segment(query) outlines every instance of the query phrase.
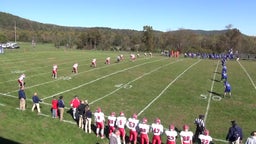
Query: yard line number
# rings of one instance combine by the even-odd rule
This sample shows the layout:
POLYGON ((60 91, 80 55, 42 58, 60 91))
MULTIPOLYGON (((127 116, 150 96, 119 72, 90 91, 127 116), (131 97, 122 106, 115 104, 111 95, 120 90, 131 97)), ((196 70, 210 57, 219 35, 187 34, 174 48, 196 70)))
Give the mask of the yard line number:
MULTIPOLYGON (((216 95, 212 95, 212 97, 211 97, 213 101, 221 101, 222 99, 222 97, 216 95)), ((203 99, 207 99, 208 97, 209 96, 205 94, 201 94, 200 97, 203 99)))

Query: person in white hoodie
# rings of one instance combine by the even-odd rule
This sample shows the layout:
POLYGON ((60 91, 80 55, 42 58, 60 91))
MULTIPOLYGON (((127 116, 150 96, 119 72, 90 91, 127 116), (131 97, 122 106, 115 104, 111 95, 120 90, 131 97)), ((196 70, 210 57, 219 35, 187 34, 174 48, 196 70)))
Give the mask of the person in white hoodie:
POLYGON ((256 144, 256 131, 252 131, 254 132, 251 132, 251 136, 247 138, 247 139, 245 143, 246 144, 256 144))

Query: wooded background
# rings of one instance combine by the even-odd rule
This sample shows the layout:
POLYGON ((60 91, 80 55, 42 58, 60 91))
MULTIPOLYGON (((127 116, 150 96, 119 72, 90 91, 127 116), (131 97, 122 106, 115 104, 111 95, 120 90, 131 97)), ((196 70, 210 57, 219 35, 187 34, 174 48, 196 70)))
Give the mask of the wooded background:
POLYGON ((172 50, 179 51, 182 53, 188 52, 199 53, 226 53, 231 47, 234 51, 244 55, 256 53, 256 37, 244 35, 237 28, 233 28, 232 24, 227 24, 227 26, 223 26, 223 30, 210 31, 198 30, 181 29, 174 31, 169 31, 165 32, 159 31, 155 31, 152 26, 143 26, 141 31, 126 29, 115 29, 100 27, 87 28, 83 27, 69 27, 50 24, 45 24, 25 19, 11 14, 0 12, 0 43, 4 43, 10 41, 30 42, 41 43, 53 43, 58 48, 64 46, 68 48, 79 49, 109 50, 117 50, 151 52, 160 52, 166 50, 172 50))

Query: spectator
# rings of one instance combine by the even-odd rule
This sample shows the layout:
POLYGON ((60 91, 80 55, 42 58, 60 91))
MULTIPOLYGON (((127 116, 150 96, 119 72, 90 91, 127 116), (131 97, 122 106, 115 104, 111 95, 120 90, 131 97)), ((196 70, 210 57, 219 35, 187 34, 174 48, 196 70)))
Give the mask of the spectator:
POLYGON ((109 137, 109 144, 121 144, 120 133, 118 129, 115 129, 111 135, 109 137))
POLYGON ((256 144, 256 131, 252 131, 254 132, 251 132, 251 136, 247 138, 247 139, 245 143, 246 144, 256 144))
POLYGON ((36 107, 39 115, 41 113, 40 108, 39 102, 42 102, 38 96, 36 92, 35 92, 32 98, 33 104, 32 109, 32 113, 36 107))
POLYGON ((23 88, 22 86, 18 92, 19 99, 20 103, 20 107, 18 108, 23 111, 24 111, 26 107, 26 95, 24 90, 24 86, 23 88))
POLYGON ((228 133, 226 137, 226 140, 229 141, 229 144, 238 144, 242 142, 243 136, 242 130, 237 124, 235 120, 232 120, 231 123, 232 126, 230 127, 228 133))
POLYGON ((204 115, 199 115, 199 117, 195 119, 194 124, 196 125, 196 129, 195 133, 193 137, 193 143, 197 143, 199 139, 198 138, 198 137, 201 133, 202 135, 205 128, 204 117, 204 115))
MULTIPOLYGON (((91 129, 92 114, 92 113, 88 104, 86 106, 85 114, 84 119, 85 117, 85 133, 89 132, 90 134, 92 130, 91 129)), ((87 102, 88 101, 84 102, 87 103, 87 102)))
POLYGON ((75 95, 73 99, 70 101, 70 105, 72 109, 72 115, 74 120, 78 119, 77 118, 77 109, 80 104, 80 100, 79 100, 77 95, 75 95))
POLYGON ((84 129, 84 117, 86 105, 85 106, 84 100, 81 100, 81 104, 79 105, 77 109, 79 117, 79 121, 78 122, 79 124, 78 125, 80 126, 78 127, 84 129))
POLYGON ((52 118, 57 118, 58 116, 58 111, 57 113, 58 109, 58 99, 57 101, 56 96, 53 96, 52 103, 52 118))
POLYGON ((64 110, 65 106, 63 98, 63 96, 60 96, 58 102, 58 107, 60 119, 61 122, 63 119, 64 110))

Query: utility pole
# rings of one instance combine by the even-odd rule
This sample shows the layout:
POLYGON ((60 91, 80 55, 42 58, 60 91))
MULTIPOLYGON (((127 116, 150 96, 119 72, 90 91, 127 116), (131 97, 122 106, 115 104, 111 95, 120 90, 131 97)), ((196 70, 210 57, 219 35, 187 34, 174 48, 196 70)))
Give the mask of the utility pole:
POLYGON ((15 35, 15 44, 16 42, 16 20, 15 23, 15 27, 14 25, 15 35))

